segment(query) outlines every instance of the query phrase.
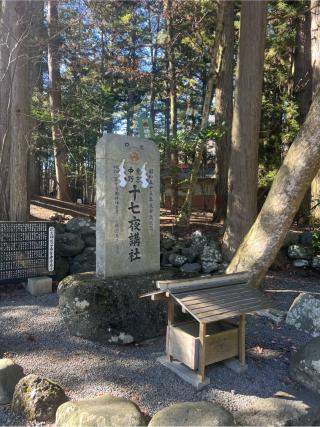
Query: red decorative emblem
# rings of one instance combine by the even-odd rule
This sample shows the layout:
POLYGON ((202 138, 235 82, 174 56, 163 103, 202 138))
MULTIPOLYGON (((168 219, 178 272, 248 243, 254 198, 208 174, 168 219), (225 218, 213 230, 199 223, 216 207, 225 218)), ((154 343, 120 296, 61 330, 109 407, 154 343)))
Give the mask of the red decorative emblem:
POLYGON ((140 154, 139 152, 135 150, 130 153, 130 159, 132 163, 138 163, 140 159, 140 154))

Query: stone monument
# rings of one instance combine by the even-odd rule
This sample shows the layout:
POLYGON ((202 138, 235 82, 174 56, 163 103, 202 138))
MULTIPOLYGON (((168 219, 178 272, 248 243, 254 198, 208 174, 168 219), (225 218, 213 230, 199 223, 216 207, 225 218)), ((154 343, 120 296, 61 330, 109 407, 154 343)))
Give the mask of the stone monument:
POLYGON ((151 140, 108 134, 100 139, 97 145, 96 153, 97 187, 96 192, 97 204, 97 236, 96 251, 97 261, 96 268, 97 276, 103 278, 156 272, 160 270, 160 163, 158 147, 151 140))
POLYGON ((166 328, 166 307, 161 301, 153 303, 147 299, 138 298, 143 294, 154 290, 156 280, 173 279, 173 272, 160 270, 160 161, 158 148, 151 140, 107 134, 100 139, 97 145, 97 171, 96 272, 79 274, 66 277, 59 285, 58 291, 60 311, 71 334, 91 340, 109 344, 126 344, 160 335, 166 328))

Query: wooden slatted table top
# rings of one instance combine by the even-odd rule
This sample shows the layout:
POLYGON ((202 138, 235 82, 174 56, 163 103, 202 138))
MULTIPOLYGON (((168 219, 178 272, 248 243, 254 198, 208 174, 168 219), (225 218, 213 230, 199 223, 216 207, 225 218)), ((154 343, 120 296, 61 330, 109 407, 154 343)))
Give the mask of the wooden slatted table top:
POLYGON ((172 297, 184 310, 192 315, 198 322, 206 324, 233 317, 240 315, 254 312, 271 307, 271 302, 265 297, 261 291, 248 286, 250 276, 248 272, 217 276, 209 276, 201 278, 172 281, 161 281, 157 282, 158 291, 143 295, 143 297, 150 296, 153 300, 164 299, 172 297))

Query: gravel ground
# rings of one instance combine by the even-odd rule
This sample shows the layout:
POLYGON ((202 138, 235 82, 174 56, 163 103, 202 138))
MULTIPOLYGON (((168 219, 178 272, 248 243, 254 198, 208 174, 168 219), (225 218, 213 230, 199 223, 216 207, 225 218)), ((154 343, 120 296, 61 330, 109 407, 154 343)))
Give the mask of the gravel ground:
MULTIPOLYGON (((155 360, 164 353, 165 341, 163 337, 148 341, 142 344, 122 347, 98 345, 70 336, 64 325, 58 309, 58 299, 56 293, 36 298, 31 296, 22 288, 16 285, 0 285, 0 357, 8 356, 13 358, 23 367, 26 374, 33 373, 45 376, 61 384, 71 399, 91 398, 102 393, 110 392, 114 395, 126 397, 136 402, 147 415, 151 416, 160 409, 173 403, 185 401, 214 400, 233 412, 238 411, 250 406, 256 397, 270 397, 278 391, 294 393, 295 388, 288 376, 288 366, 291 353, 310 338, 306 334, 300 333, 283 322, 277 325, 267 319, 255 315, 247 317, 247 351, 248 372, 241 378, 219 363, 206 370, 211 379, 211 385, 198 393, 155 360)), ((276 273, 268 275, 264 288, 281 309, 287 309, 300 291, 320 294, 320 285, 319 276, 304 277, 280 273, 276 273)), ((0 411, 0 425, 21 425, 25 423, 11 414, 8 407, 1 406, 0 411)))

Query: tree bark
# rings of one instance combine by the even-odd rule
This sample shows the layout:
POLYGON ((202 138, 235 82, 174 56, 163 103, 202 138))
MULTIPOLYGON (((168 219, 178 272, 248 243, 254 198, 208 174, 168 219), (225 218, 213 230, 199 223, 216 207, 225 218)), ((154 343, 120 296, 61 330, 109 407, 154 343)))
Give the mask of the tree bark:
MULTIPOLYGON (((320 4, 319 0, 311 0, 311 52, 312 74, 312 90, 313 96, 317 91, 320 81, 320 4)), ((314 219, 318 222, 320 221, 320 170, 315 177, 311 184, 311 213, 314 219)))
POLYGON ((10 37, 9 23, 11 19, 10 13, 12 9, 8 1, 2 1, 0 4, 1 5, 0 14, 0 220, 5 221, 9 221, 9 207, 10 203, 9 180, 10 154, 10 116, 11 94, 11 67, 9 62, 10 60, 10 45, 9 47, 10 37))
MULTIPOLYGON (((150 0, 149 0, 147 4, 148 18, 148 28, 150 39, 150 52, 151 64, 150 87, 150 114, 151 122, 154 129, 155 124, 155 120, 156 112, 155 108, 156 92, 156 85, 157 63, 158 49, 158 45, 156 41, 154 41, 152 25, 152 16, 150 0)), ((160 14, 157 17, 157 21, 156 36, 159 32, 160 20, 160 14)))
MULTIPOLYGON (((170 127, 169 131, 172 138, 175 138, 177 134, 177 99, 176 76, 175 58, 174 39, 174 14, 175 0, 165 0, 164 5, 167 32, 168 36, 167 49, 168 66, 169 86, 170 114, 170 127)), ((175 215, 178 211, 178 181, 177 177, 178 159, 178 150, 174 150, 170 152, 171 175, 171 187, 172 191, 171 204, 171 212, 175 215)))
MULTIPOLYGON (((214 85, 216 78, 216 71, 218 58, 221 45, 221 38, 223 26, 223 22, 225 2, 221 0, 218 2, 217 21, 215 38, 211 53, 211 59, 209 68, 208 79, 203 104, 202 112, 201 129, 205 128, 208 126, 210 110, 212 101, 214 85)), ((207 142, 203 140, 195 147, 195 156, 193 164, 188 189, 186 196, 177 221, 180 224, 188 224, 190 220, 192 209, 192 202, 195 189, 198 180, 198 176, 203 156, 203 153, 207 142)))
POLYGON ((133 127, 134 107, 134 93, 133 95, 134 88, 132 84, 131 86, 131 82, 128 83, 127 100, 127 104, 126 125, 126 133, 129 137, 133 135, 133 127))
MULTIPOLYGON (((42 55, 45 44, 44 35, 45 31, 44 22, 44 1, 32 1, 30 5, 31 23, 33 30, 33 36, 30 47, 30 97, 32 97, 33 88, 37 86, 41 90, 43 90, 42 83, 42 65, 41 67, 42 55)), ((31 138, 31 142, 28 159, 28 190, 29 200, 32 195, 40 195, 40 163, 35 142, 33 138, 31 138)), ((38 124, 36 120, 31 118, 31 132, 34 132, 38 124)))
POLYGON ((52 124, 52 139, 54 148, 55 166, 57 189, 57 198, 66 201, 71 201, 66 170, 67 156, 67 151, 64 143, 62 131, 59 124, 61 112, 61 90, 60 61, 59 49, 60 45, 60 35, 58 25, 58 1, 54 0, 48 0, 48 60, 49 82, 49 96, 52 124))
POLYGON ((30 69, 29 50, 28 42, 29 34, 30 15, 28 13, 29 6, 28 2, 22 1, 11 1, 13 9, 12 17, 13 19, 11 28, 12 34, 12 43, 15 44, 17 40, 21 40, 20 46, 13 52, 14 69, 12 75, 12 85, 11 89, 12 101, 10 115, 10 133, 11 141, 10 164, 10 221, 27 221, 29 217, 28 192, 28 181, 27 177, 28 163, 28 151, 31 139, 30 125, 31 117, 30 69))
POLYGON ((294 58, 293 92, 297 101, 299 110, 299 122, 301 126, 304 122, 312 101, 312 80, 311 57, 311 14, 309 6, 304 12, 298 22, 295 47, 294 58))
POLYGON ((226 258, 230 260, 254 221, 257 213, 258 138, 260 123, 265 38, 267 1, 243 1, 241 8, 240 35, 236 82, 235 100, 232 125, 232 143, 228 181, 228 196, 226 230, 223 239, 223 251, 226 258))
POLYGON ((32 31, 30 10, 32 9, 32 2, 13 0, 9 1, 3 0, 1 4, 1 13, 2 17, 1 28, 1 67, 0 86, 1 110, 0 117, 1 127, 0 134, 1 138, 0 147, 0 175, 1 199, 0 216, 2 220, 25 221, 29 219, 28 191, 27 180, 27 155, 30 142, 30 116, 31 102, 29 69, 30 63, 29 49, 32 31))
MULTIPOLYGON (((297 101, 299 112, 299 118, 298 118, 300 126, 304 123, 312 101, 312 78, 311 55, 311 15, 309 2, 304 2, 303 7, 307 9, 299 16, 296 37, 296 43, 294 57, 293 93, 297 101)), ((308 190, 302 202, 297 215, 298 220, 302 219, 305 225, 309 223, 311 202, 311 191, 308 190)), ((288 148, 286 145, 285 147, 286 151, 288 148)))
POLYGON ((217 171, 216 194, 216 203, 215 220, 221 222, 225 220, 227 211, 228 189, 228 174, 231 146, 231 134, 233 106, 233 83, 234 61, 233 52, 234 54, 234 3, 230 1, 225 2, 224 21, 222 36, 222 42, 223 50, 220 73, 218 74, 215 95, 215 115, 216 123, 222 125, 224 122, 225 132, 217 144, 217 171))
POLYGON ((287 155, 274 180, 268 196, 255 222, 238 249, 227 270, 227 274, 242 271, 248 271, 252 272, 251 286, 258 287, 279 250, 308 187, 320 167, 320 128, 319 124, 320 110, 320 91, 318 91, 311 106, 305 122, 290 148, 287 155))

